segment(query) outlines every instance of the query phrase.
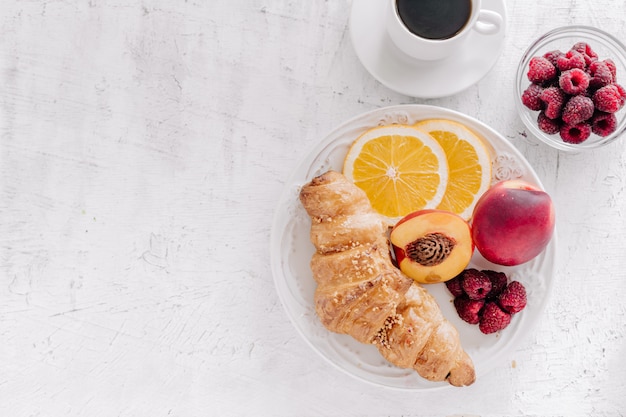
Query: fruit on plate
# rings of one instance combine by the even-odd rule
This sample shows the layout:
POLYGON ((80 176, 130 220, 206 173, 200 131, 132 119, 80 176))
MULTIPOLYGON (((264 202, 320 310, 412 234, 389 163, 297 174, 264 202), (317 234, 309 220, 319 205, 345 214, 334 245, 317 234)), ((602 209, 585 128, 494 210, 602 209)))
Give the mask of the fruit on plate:
POLYGON ((601 137, 608 136, 617 129, 617 118, 614 114, 623 107, 626 101, 626 91, 617 81, 617 72, 615 62, 609 58, 601 60, 591 46, 584 42, 577 42, 567 51, 554 50, 530 59, 527 74, 530 84, 522 94, 521 101, 529 110, 538 111, 537 122, 539 129, 549 135, 559 133, 562 140, 567 143, 578 144, 588 139, 593 133, 601 137))
POLYGON ((506 273, 492 270, 479 270, 475 268, 468 268, 452 279, 446 282, 447 288, 454 297, 453 304, 460 318, 470 324, 478 324, 481 332, 485 334, 495 333, 507 327, 515 314, 520 312, 526 307, 527 301, 526 289, 521 282, 514 280, 510 282, 506 273))
POLYGON ((532 259, 542 252, 551 239, 555 225, 555 213, 552 200, 548 194, 534 185, 522 180, 505 180, 494 185, 479 199, 474 210, 471 227, 473 241, 475 246, 485 259, 496 264, 510 266, 522 264, 532 259))
POLYGON ((414 126, 425 131, 435 138, 445 151, 449 170, 447 187, 443 200, 436 208, 453 212, 468 220, 471 216, 475 205, 478 199, 489 187, 491 183, 491 159, 490 152, 485 142, 477 135, 464 125, 454 121, 443 119, 428 119, 416 123, 414 126))
POLYGON ((355 140, 345 157, 343 169, 343 174, 366 193, 375 211, 392 220, 391 223, 414 211, 437 207, 443 198, 448 181, 448 168, 445 152, 435 139, 423 131, 409 125, 392 125, 369 129, 355 140))
POLYGON ((352 145, 344 161, 343 174, 366 192, 375 210, 394 222, 412 212, 424 209, 439 209, 453 212, 468 220, 478 199, 489 187, 491 180, 491 155, 488 147, 483 140, 463 124, 445 119, 425 119, 413 125, 393 125, 373 128, 362 134, 352 145))
POLYGON ((456 214, 447 211, 430 209, 418 211, 407 215, 394 226, 390 233, 390 240, 396 259, 397 265, 403 273, 420 283, 434 283, 446 281, 456 276, 469 264, 474 250, 469 223, 456 214))

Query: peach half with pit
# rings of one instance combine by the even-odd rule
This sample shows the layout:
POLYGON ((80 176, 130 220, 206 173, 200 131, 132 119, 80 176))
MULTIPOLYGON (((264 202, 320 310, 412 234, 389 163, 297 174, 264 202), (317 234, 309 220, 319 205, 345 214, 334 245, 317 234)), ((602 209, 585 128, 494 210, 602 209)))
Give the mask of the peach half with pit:
POLYGON ((549 243, 553 234, 555 226, 555 212, 553 203, 549 194, 529 182, 522 180, 505 180, 494 185, 480 197, 474 209, 472 219, 472 238, 477 249, 485 259, 493 263, 506 266, 518 265, 529 261, 539 255, 549 243))
POLYGON ((418 282, 426 284, 446 281, 458 275, 470 262, 474 248, 471 236, 471 229, 469 223, 455 213, 442 210, 431 209, 417 211, 402 218, 392 229, 390 233, 390 240, 398 267, 404 274, 418 282))

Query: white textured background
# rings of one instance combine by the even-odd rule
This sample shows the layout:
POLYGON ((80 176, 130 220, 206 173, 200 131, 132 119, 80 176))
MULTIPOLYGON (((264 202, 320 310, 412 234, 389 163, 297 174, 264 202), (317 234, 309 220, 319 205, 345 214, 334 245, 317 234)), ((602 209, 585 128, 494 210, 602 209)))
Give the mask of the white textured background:
POLYGON ((349 0, 3 0, 0 4, 0 416, 15 417, 46 416, 444 416, 626 416, 626 139, 587 154, 562 154, 528 139, 514 109, 513 80, 518 59, 534 37, 556 26, 578 23, 598 26, 624 39, 626 31, 623 0, 507 1, 509 19, 504 51, 493 70, 480 83, 453 97, 434 100, 414 99, 388 91, 364 70, 353 51, 348 32, 349 0), (557 204, 559 242, 555 291, 541 324, 501 367, 469 388, 428 394, 391 391, 367 385, 335 370, 308 347, 287 319, 273 286, 268 247, 272 215, 286 179, 306 150, 342 121, 373 108, 402 103, 426 103, 456 109, 489 124, 513 142, 532 164, 557 204))

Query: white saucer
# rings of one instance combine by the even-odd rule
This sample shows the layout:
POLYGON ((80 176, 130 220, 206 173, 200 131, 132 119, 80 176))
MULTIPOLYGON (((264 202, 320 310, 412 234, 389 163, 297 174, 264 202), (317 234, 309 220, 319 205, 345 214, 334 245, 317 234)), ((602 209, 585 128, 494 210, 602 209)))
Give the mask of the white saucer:
POLYGON ((500 13, 503 18, 503 28, 495 35, 483 35, 473 30, 466 41, 467 48, 455 55, 439 61, 420 61, 407 56, 394 45, 388 35, 385 26, 386 4, 386 0, 353 0, 350 21, 350 30, 352 43, 357 55, 364 66, 377 80, 387 87, 402 94, 422 98, 439 98, 459 93, 477 82, 490 71, 501 53, 506 32, 506 8, 504 0, 483 0, 483 8, 500 13))

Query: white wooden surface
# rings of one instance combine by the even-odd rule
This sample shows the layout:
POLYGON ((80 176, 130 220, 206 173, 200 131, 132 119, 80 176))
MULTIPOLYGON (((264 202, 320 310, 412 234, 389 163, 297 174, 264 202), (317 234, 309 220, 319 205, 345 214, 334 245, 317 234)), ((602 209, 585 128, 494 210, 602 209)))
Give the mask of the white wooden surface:
POLYGON ((589 23, 626 39, 623 0, 508 1, 509 25, 504 51, 494 69, 480 83, 453 97, 423 101, 391 92, 368 75, 354 54, 348 34, 349 0, 65 0, 2 0, 0 12, 0 416, 48 416, 576 416, 618 416, 626 414, 626 138, 603 149, 583 154, 561 154, 527 137, 514 109, 513 78, 518 59, 531 40, 554 26, 589 23), (366 110, 401 103, 424 103, 443 106, 474 116, 501 132, 529 159, 556 202, 559 242, 555 291, 541 323, 497 370, 465 389, 425 394, 393 391, 370 386, 335 370, 309 348, 289 322, 273 287, 268 246, 272 215, 288 175, 309 147, 339 123, 366 110))

